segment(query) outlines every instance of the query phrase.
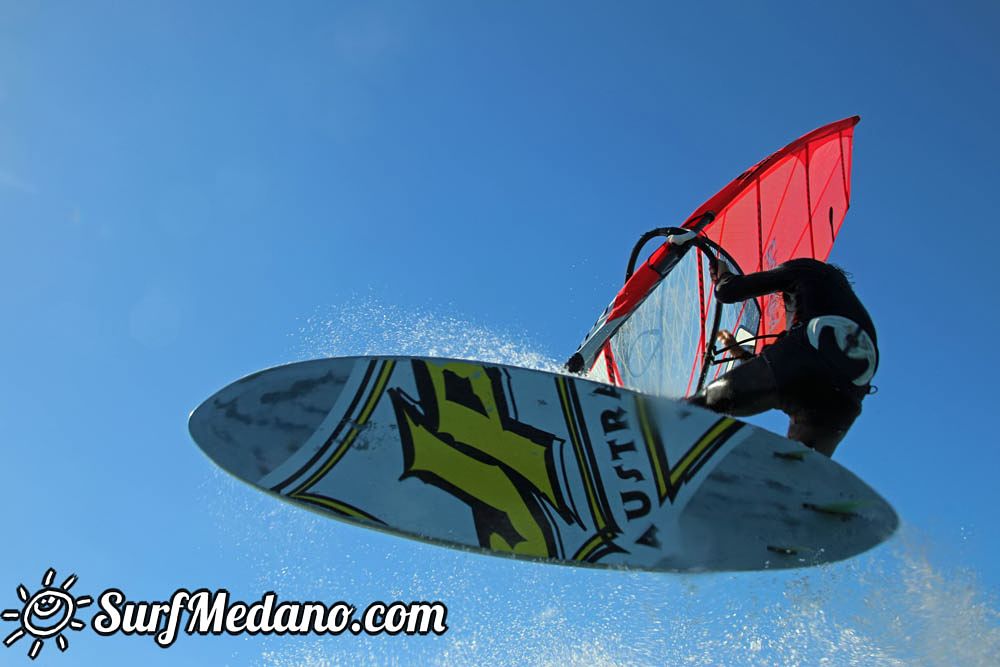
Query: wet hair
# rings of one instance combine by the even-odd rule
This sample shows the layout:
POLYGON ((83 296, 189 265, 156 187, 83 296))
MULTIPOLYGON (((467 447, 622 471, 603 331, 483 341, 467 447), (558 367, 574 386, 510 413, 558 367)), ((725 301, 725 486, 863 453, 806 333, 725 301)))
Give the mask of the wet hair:
POLYGON ((845 280, 849 284, 853 286, 854 284, 853 275, 842 267, 838 265, 831 263, 827 262, 827 266, 837 271, 845 280))

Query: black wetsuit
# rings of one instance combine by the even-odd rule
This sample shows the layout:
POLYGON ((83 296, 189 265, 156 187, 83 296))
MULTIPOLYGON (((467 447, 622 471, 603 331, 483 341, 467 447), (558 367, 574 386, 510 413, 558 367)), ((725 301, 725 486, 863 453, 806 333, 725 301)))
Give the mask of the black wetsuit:
POLYGON ((786 332, 757 356, 743 363, 713 382, 691 399, 693 403, 735 416, 746 416, 777 408, 791 417, 788 436, 830 456, 861 411, 861 400, 869 393, 871 377, 877 365, 877 344, 874 323, 840 270, 815 259, 794 259, 768 271, 746 275, 726 274, 719 279, 715 290, 716 298, 723 303, 732 303, 777 292, 782 292, 787 316, 786 332))

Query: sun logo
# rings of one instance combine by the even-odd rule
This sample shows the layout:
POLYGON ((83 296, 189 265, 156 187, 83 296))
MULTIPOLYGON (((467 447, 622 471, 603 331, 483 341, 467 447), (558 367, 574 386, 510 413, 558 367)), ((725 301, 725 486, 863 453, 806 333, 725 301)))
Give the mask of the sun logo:
POLYGON ((93 601, 88 595, 76 598, 68 592, 77 580, 76 575, 71 575, 58 587, 52 585, 56 576, 56 571, 50 567, 42 578, 42 589, 31 595, 23 584, 18 586, 17 595, 24 605, 22 610, 12 609, 5 609, 0 616, 4 621, 19 621, 21 626, 5 638, 3 643, 6 647, 10 647, 25 635, 30 635, 34 640, 27 653, 28 657, 33 660, 39 655, 45 640, 54 637, 57 647, 62 651, 66 651, 69 645, 68 639, 61 633, 68 628, 78 632, 86 627, 83 622, 75 618, 76 610, 91 605, 93 601))

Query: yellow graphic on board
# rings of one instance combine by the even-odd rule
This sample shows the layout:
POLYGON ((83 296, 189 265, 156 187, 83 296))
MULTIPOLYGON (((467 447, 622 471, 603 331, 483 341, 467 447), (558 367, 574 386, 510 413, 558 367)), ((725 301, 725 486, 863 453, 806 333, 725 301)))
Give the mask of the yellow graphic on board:
POLYGON ((553 446, 563 441, 552 434, 518 421, 505 393, 503 370, 465 362, 429 363, 415 359, 413 366, 418 395, 412 398, 398 388, 388 390, 397 416, 404 457, 403 478, 414 477, 444 490, 465 502, 472 511, 480 546, 491 550, 538 557, 559 556, 558 534, 548 515, 553 514, 572 524, 573 516, 564 498, 556 475, 553 446))
POLYGON ((657 488, 660 504, 667 500, 674 502, 681 487, 685 484, 691 482, 698 472, 727 441, 743 427, 743 423, 728 417, 721 417, 700 437, 691 444, 675 465, 671 465, 667 459, 666 451, 662 438, 650 413, 646 398, 637 395, 636 404, 640 425, 657 488))

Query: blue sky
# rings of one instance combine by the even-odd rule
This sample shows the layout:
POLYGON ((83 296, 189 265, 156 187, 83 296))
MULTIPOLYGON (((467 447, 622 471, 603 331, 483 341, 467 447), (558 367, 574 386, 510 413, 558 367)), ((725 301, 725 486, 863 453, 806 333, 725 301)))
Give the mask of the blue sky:
MULTIPOLYGON (((36 664, 311 664, 408 661, 642 664, 835 660, 942 662, 965 650, 966 664, 988 663, 1000 650, 997 626, 996 431, 994 425, 995 248, 1000 237, 992 204, 996 169, 1000 10, 987 4, 627 3, 298 2, 286 9, 231 3, 0 2, 0 325, 4 533, 0 555, 0 609, 16 605, 16 585, 37 586, 46 567, 78 574, 81 594, 119 586, 133 599, 164 599, 177 587, 226 587, 250 601, 265 592, 365 604, 376 599, 441 599, 449 605, 451 632, 439 638, 184 638, 166 652, 147 639, 74 634, 65 657, 49 644, 36 664), (882 355, 877 394, 836 456, 896 505, 907 527, 904 537, 857 561, 810 573, 683 577, 585 572, 471 556, 402 541, 325 521, 258 495, 214 470, 186 435, 186 414, 216 388, 258 368, 305 357, 373 351, 502 354, 515 363, 533 354, 561 360, 571 352, 619 286, 631 244, 647 228, 677 223, 744 168, 807 130, 854 113, 863 116, 856 133, 852 207, 831 258, 849 269, 878 326, 882 355), (895 612, 905 618, 899 637, 890 622, 895 612)), ((23 642, 2 657, 18 665, 23 642)))

